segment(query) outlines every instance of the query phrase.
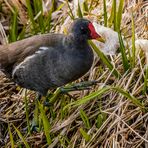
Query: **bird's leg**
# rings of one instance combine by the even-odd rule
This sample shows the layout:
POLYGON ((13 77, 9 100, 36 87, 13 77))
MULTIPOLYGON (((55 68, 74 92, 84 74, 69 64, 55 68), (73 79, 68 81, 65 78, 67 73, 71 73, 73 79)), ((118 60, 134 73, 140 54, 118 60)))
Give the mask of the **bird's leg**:
POLYGON ((53 104, 51 103, 49 103, 49 98, 53 98, 54 96, 54 95, 51 91, 49 94, 48 92, 43 103, 43 105, 49 107, 51 105, 53 104))
POLYGON ((57 89, 56 90, 53 94, 49 93, 46 97, 45 101, 44 102, 44 106, 49 106, 47 107, 52 106, 56 99, 59 95, 61 92, 60 88, 59 88, 57 89), (50 101, 47 101, 48 100, 50 101))
POLYGON ((99 82, 97 81, 93 80, 95 81, 86 81, 78 83, 73 84, 69 86, 61 87, 60 86, 61 93, 67 93, 71 91, 75 91, 80 90, 90 89, 90 86, 95 85, 99 82))
MULTIPOLYGON (((54 103, 58 95, 59 96, 61 94, 65 94, 69 95, 68 92, 80 90, 83 90, 90 89, 90 86, 95 85, 99 82, 97 81, 85 81, 83 82, 77 83, 67 86, 61 87, 56 90, 53 95, 51 95, 49 102, 45 101, 44 104, 44 105, 49 107, 50 106, 54 103)), ((48 100, 48 95, 47 98, 48 100)))
POLYGON ((37 128, 39 124, 39 116, 38 118, 39 112, 38 101, 40 101, 42 97, 42 95, 38 93, 38 94, 35 100, 35 108, 34 113, 33 117, 34 115, 32 122, 31 131, 37 131, 37 128))

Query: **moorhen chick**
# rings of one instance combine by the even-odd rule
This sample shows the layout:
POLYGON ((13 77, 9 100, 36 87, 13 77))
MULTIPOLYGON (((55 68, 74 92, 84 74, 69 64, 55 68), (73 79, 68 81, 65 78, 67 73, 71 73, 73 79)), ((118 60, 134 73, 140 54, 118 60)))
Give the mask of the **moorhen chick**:
POLYGON ((25 39, 6 45, 0 45, 0 69, 16 83, 22 87, 39 92, 41 95, 46 96, 48 89, 51 89, 59 87, 75 80, 79 78, 85 74, 90 68, 93 62, 93 52, 91 48, 88 43, 88 40, 92 39, 96 39, 103 42, 104 41, 99 34, 97 34, 92 23, 88 20, 84 19, 76 19, 72 24, 69 31, 69 35, 59 34, 48 34, 36 35, 32 37, 25 39))

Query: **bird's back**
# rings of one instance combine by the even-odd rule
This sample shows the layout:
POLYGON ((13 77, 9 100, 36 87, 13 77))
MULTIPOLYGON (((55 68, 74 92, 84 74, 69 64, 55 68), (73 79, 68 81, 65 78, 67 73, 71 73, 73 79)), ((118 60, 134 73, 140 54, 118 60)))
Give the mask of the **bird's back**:
POLYGON ((7 45, 1 45, 0 48, 0 70, 11 77, 12 73, 14 67, 20 63, 27 57, 32 55, 37 51, 39 50, 39 47, 46 46, 55 46, 57 43, 57 41, 60 41, 63 36, 62 34, 46 34, 42 35, 38 35, 25 39, 11 43, 7 45), (56 41, 55 39, 56 37, 56 41))

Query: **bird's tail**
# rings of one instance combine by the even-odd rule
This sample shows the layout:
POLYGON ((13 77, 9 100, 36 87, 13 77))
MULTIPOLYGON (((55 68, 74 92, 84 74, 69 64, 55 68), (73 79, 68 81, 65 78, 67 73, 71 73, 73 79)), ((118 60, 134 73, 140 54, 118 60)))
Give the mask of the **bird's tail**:
POLYGON ((7 69, 9 64, 8 52, 6 47, 4 46, 6 45, 2 45, 1 47, 0 45, 0 71, 1 71, 7 75, 8 75, 7 69))

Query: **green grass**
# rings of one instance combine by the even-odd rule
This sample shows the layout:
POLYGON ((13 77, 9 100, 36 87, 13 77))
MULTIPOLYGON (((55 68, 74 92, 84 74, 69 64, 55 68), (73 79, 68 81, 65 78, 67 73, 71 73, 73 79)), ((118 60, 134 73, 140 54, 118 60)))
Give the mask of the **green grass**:
MULTIPOLYGON (((33 33, 36 34, 37 32, 37 28, 34 18, 33 9, 32 9, 30 0, 26 0, 27 7, 27 11, 29 18, 30 23, 31 21, 31 28, 33 33)), ((36 8, 36 7, 35 6, 35 8, 36 8)))
POLYGON ((116 0, 113 0, 113 9, 112 7, 113 11, 112 9, 113 13, 113 18, 114 26, 114 30, 117 31, 117 13, 115 12, 117 12, 116 8, 117 10, 116 4, 117 6, 116 0))
POLYGON ((101 98, 101 96, 107 92, 112 91, 110 90, 116 91, 121 94, 128 99, 133 103, 142 109, 146 109, 140 101, 129 93, 123 89, 118 87, 111 87, 108 86, 104 87, 95 92, 89 94, 89 95, 82 98, 76 101, 71 103, 64 107, 64 109, 65 109, 72 106, 74 107, 85 104, 86 102, 90 101, 95 98, 98 97, 99 97, 100 100, 101 98))
POLYGON ((122 36, 120 31, 119 30, 118 35, 120 44, 120 48, 119 48, 122 56, 122 60, 124 68, 124 70, 125 72, 129 70, 130 66, 130 64, 126 53, 126 49, 123 42, 122 36))
POLYGON ((120 28, 122 19, 122 15, 124 4, 124 0, 120 0, 117 14, 117 21, 116 22, 117 30, 120 31, 120 28))
POLYGON ((87 134, 86 131, 85 131, 81 128, 80 127, 80 132, 85 140, 88 141, 91 139, 90 135, 87 134))
POLYGON ((10 140, 11 144, 11 148, 14 148, 15 147, 14 144, 13 136, 10 128, 10 124, 8 124, 8 128, 10 140))
POLYGON ((17 8, 14 7, 12 15, 11 23, 10 30, 9 42, 12 42, 17 41, 18 33, 18 21, 17 16, 18 18, 18 12, 17 8))
POLYGON ((81 8, 79 1, 78 2, 78 7, 77 14, 79 18, 83 18, 83 14, 81 8))
POLYGON ((133 11, 132 14, 132 66, 134 69, 135 65, 136 60, 135 62, 136 58, 136 54, 135 56, 136 53, 135 42, 135 29, 134 20, 133 11))
POLYGON ((66 0, 66 1, 68 8, 68 13, 72 20, 76 19, 75 18, 71 8, 69 4, 68 0, 66 0))
POLYGON ((103 2, 104 8, 103 6, 104 12, 104 26, 107 27, 107 15, 106 4, 106 0, 103 0, 103 2))
POLYGON ((44 131, 46 138, 48 144, 50 145, 52 141, 51 139, 50 132, 50 127, 51 127, 47 117, 45 113, 45 109, 44 111, 43 104, 42 106, 39 102, 39 108, 41 113, 41 117, 43 124, 44 131))
MULTIPOLYGON (((25 139, 25 138, 17 128, 13 125, 13 127, 15 130, 17 134, 24 144, 26 148, 30 148, 30 147, 26 140, 25 139)), ((12 139, 11 140, 12 142, 12 139)))
POLYGON ((146 65, 145 72, 144 81, 144 85, 143 89, 144 93, 147 93, 148 91, 148 65, 146 65))
POLYGON ((25 97, 24 98, 25 102, 25 106, 26 118, 28 131, 29 135, 31 131, 30 127, 29 114, 29 110, 27 109, 29 109, 28 105, 27 94, 26 95, 27 91, 25 91, 25 97))
POLYGON ((86 114, 83 110, 80 110, 80 115, 83 121, 85 126, 86 126, 86 128, 90 129, 91 126, 90 125, 89 119, 86 114))

